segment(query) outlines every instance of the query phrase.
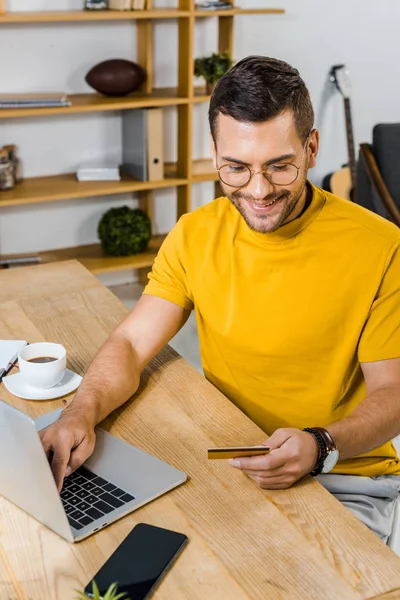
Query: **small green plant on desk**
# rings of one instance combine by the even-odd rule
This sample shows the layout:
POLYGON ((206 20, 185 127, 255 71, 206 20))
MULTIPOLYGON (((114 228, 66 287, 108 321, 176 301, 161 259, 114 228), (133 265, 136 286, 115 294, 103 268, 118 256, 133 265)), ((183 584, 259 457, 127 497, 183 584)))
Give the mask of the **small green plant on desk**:
POLYGON ((93 595, 89 596, 83 592, 78 592, 77 600, 86 600, 91 597, 94 600, 123 600, 121 599, 130 600, 125 593, 118 593, 118 583, 113 583, 108 589, 104 596, 100 596, 100 593, 97 585, 94 580, 92 583, 92 594, 93 595))
POLYGON ((222 53, 214 53, 210 56, 195 59, 194 68, 194 72, 195 76, 204 78, 206 82, 207 93, 210 93, 219 79, 232 67, 233 62, 227 51, 222 53))

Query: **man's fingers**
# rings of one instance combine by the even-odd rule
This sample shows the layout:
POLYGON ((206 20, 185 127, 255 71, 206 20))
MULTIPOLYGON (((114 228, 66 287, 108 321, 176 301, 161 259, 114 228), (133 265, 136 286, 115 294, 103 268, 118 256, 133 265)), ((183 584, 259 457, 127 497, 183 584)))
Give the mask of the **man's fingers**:
POLYGON ((45 430, 38 432, 46 455, 48 459, 50 461, 53 451, 52 445, 45 435, 45 430))
POLYGON ((290 428, 280 428, 273 433, 268 440, 268 446, 273 450, 281 447, 293 434, 294 429, 290 428))
POLYGON ((51 465, 52 471, 58 490, 62 490, 64 477, 68 476, 84 462, 92 453, 94 449, 96 437, 94 429, 89 426, 85 421, 78 417, 74 418, 67 416, 62 416, 57 422, 40 432, 40 436, 44 450, 51 465))
POLYGON ((56 484, 59 491, 61 492, 62 487, 64 478, 66 473, 67 466, 70 459, 71 451, 69 444, 58 444, 53 450, 53 455, 51 463, 51 467, 56 484))
POLYGON ((68 476, 83 464, 88 457, 93 453, 95 443, 95 439, 90 441, 85 438, 71 453, 70 457, 66 471, 65 476, 68 476))
POLYGON ((252 457, 247 457, 231 459, 229 460, 229 464, 242 470, 249 471, 270 471, 284 466, 287 461, 287 457, 278 451, 274 451, 266 455, 260 455, 252 457))
POLYGON ((280 467, 276 469, 272 470, 265 471, 243 470, 243 472, 253 479, 258 478, 270 479, 282 476, 288 477, 288 473, 287 470, 284 465, 284 467, 280 467))

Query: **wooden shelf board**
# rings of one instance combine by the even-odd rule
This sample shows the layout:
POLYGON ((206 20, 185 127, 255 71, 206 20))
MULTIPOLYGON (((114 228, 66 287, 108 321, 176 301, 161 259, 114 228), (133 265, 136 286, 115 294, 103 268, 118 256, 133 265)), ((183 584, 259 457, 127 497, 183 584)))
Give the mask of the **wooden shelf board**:
POLYGON ((96 274, 127 269, 138 269, 152 266, 155 257, 166 235, 161 235, 152 237, 148 249, 144 252, 133 256, 115 257, 107 256, 104 252, 100 244, 95 244, 44 252, 40 253, 41 262, 54 262, 73 259, 79 260, 87 269, 96 274))
POLYGON ((209 102, 210 98, 210 95, 206 93, 206 91, 205 86, 196 86, 194 89, 194 93, 192 99, 190 100, 194 103, 198 103, 209 102))
POLYGON ((225 10, 196 10, 190 11, 171 8, 155 8, 155 9, 139 11, 117 11, 113 10, 95 11, 55 11, 51 12, 47 11, 21 12, 12 11, 0 16, 0 25, 5 24, 43 23, 66 22, 109 21, 121 21, 141 19, 169 19, 193 16, 198 17, 223 16, 233 16, 257 14, 281 14, 285 13, 285 9, 244 9, 236 8, 225 10))
POLYGON ((147 190, 181 186, 187 183, 186 179, 166 176, 164 180, 154 181, 140 181, 123 175, 121 181, 98 181, 78 182, 74 173, 25 179, 22 183, 16 186, 13 190, 0 192, 0 207, 55 201, 77 198, 84 198, 98 196, 102 196, 147 190))
MULTIPOLYGON (((192 166, 192 172, 191 183, 198 183, 208 181, 216 181, 219 179, 218 174, 214 168, 213 164, 211 159, 198 159, 193 161, 192 166)), ((170 177, 176 175, 176 163, 165 163, 165 173, 170 177)))
MULTIPOLYGON (((41 260, 40 264, 75 259, 82 263, 89 270, 95 274, 117 271, 127 269, 137 269, 151 267, 155 257, 166 235, 157 235, 152 238, 146 251, 132 256, 116 257, 107 256, 104 252, 100 244, 94 244, 41 252, 37 253, 41 260)), ((9 256, 16 257, 25 255, 14 255, 7 255, 9 256)), ((6 254, 0 258, 7 258, 6 254)))
POLYGON ((248 9, 232 8, 234 9, 218 10, 195 10, 195 16, 198 17, 224 16, 231 16, 250 15, 273 14, 284 14, 286 10, 282 9, 248 9))
POLYGON ((58 108, 0 109, 0 118, 13 118, 52 115, 60 115, 91 112, 123 110, 146 107, 157 107, 178 105, 188 103, 188 98, 179 96, 176 88, 159 88, 148 94, 141 92, 135 92, 127 96, 119 97, 108 97, 97 93, 81 94, 71 94, 67 96, 72 102, 71 106, 58 108))
POLYGON ((192 166, 192 183, 197 183, 209 181, 216 181, 219 179, 218 174, 214 168, 213 163, 211 159, 198 159, 193 161, 192 166))
POLYGON ((183 17, 190 15, 190 11, 165 8, 160 9, 128 11, 105 10, 103 11, 51 11, 18 12, 14 11, 8 12, 0 16, 0 24, 7 24, 11 23, 16 24, 30 23, 75 22, 100 21, 121 21, 141 19, 167 19, 183 17))

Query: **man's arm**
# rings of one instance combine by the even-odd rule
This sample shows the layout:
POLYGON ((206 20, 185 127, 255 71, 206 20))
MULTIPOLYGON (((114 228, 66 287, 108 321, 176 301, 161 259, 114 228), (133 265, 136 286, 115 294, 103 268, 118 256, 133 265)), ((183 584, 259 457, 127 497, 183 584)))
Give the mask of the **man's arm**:
POLYGON ((347 459, 369 451, 392 439, 400 433, 400 358, 367 363, 360 363, 366 383, 367 394, 365 398, 349 416, 326 427, 337 445, 341 460, 347 459))
MULTIPOLYGON (((349 416, 326 427, 338 447, 341 461, 369 451, 390 440, 400 433, 400 358, 360 364, 366 382, 367 394, 365 398, 349 416)), ((271 452, 267 455, 231 460, 231 465, 242 470, 261 487, 267 489, 278 489, 287 488, 313 470, 318 458, 318 446, 313 435, 298 429, 290 428, 280 428, 273 433, 266 444, 271 448, 271 452)), ((311 422, 310 426, 318 426, 323 424, 311 422)))
POLYGON ((150 360, 169 342, 185 323, 191 312, 165 299, 143 294, 133 310, 111 335, 99 351, 84 378, 73 401, 63 412, 61 418, 54 424, 41 432, 42 443, 49 458, 58 487, 61 490, 63 479, 82 464, 94 450, 95 440, 94 427, 111 412, 129 399, 138 389, 141 373, 150 360))

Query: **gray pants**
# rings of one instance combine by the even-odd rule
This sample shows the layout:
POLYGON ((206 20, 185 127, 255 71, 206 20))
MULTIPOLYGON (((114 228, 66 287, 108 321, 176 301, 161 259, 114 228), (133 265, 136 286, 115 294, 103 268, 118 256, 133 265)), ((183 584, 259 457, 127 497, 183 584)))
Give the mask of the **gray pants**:
POLYGON ((329 474, 317 475, 316 479, 360 520, 386 543, 391 532, 393 521, 395 504, 400 492, 400 476, 392 475, 377 476, 372 478, 361 476, 329 474))

